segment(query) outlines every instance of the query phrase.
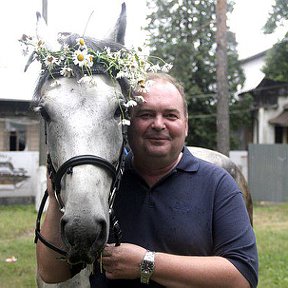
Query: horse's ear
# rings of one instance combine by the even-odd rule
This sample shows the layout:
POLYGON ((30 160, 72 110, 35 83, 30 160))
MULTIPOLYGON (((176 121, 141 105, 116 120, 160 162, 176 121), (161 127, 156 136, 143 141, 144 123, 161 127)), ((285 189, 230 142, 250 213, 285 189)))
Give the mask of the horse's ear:
POLYGON ((36 28, 36 33, 38 40, 39 40, 43 41, 46 48, 50 51, 59 51, 61 48, 61 44, 57 41, 57 37, 56 34, 49 30, 48 26, 47 26, 46 22, 42 16, 39 12, 36 12, 37 21, 36 28))
POLYGON ((122 4, 122 6, 120 16, 119 16, 115 26, 113 30, 107 38, 107 40, 110 40, 117 43, 124 45, 125 43, 126 22, 126 5, 124 1, 122 4))

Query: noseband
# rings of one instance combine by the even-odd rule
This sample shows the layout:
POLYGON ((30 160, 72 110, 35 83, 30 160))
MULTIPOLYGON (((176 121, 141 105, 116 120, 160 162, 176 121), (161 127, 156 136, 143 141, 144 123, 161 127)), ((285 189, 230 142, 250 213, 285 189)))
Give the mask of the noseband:
MULTIPOLYGON (((61 181, 64 175, 73 173, 73 167, 83 165, 92 165, 100 167, 109 172, 112 176, 112 184, 110 188, 109 199, 108 199, 111 228, 114 234, 115 240, 115 245, 118 246, 120 245, 122 234, 118 221, 115 216, 113 210, 113 205, 116 193, 119 189, 121 180, 123 174, 125 157, 125 149, 126 141, 124 136, 121 153, 119 158, 117 168, 104 158, 98 156, 92 155, 82 155, 73 157, 68 160, 61 165, 57 171, 54 169, 49 153, 47 159, 47 164, 48 170, 52 183, 56 199, 58 203, 60 211, 63 213, 65 212, 64 202, 62 200, 60 192, 61 192, 61 181)), ((57 252, 65 257, 67 256, 67 252, 55 246, 43 237, 40 231, 41 219, 48 196, 48 191, 46 190, 41 202, 38 212, 36 223, 35 234, 35 238, 34 242, 36 243, 38 239, 45 245, 51 249, 57 252)))
POLYGON ((114 183, 120 171, 117 171, 115 167, 109 162, 103 158, 97 156, 91 155, 82 155, 76 156, 71 158, 62 164, 57 171, 54 168, 51 161, 51 158, 48 156, 47 162, 48 166, 48 171, 52 181, 54 192, 55 190, 55 196, 60 208, 60 210, 63 214, 65 211, 64 204, 61 198, 60 191, 61 193, 61 180, 65 174, 73 174, 73 167, 87 164, 90 165, 98 166, 109 172, 112 176, 112 183, 114 183))

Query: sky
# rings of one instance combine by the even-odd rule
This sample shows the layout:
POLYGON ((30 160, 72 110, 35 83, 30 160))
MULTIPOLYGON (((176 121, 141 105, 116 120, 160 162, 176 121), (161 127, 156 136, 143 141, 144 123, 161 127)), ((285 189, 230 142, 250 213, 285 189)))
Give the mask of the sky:
POLYGON ((236 33, 236 40, 238 43, 238 51, 240 59, 244 59, 251 56, 270 48, 279 40, 283 39, 285 34, 288 30, 288 23, 286 23, 285 27, 276 30, 276 32, 272 34, 264 34, 262 29, 266 22, 269 16, 269 11, 272 11, 272 5, 275 4, 275 0, 234 0, 235 2, 234 11, 229 19, 228 24, 231 30, 236 33))
MULTIPOLYGON (((20 46, 17 40, 24 33, 31 35, 35 35, 36 11, 42 11, 41 4, 42 0, 28 0, 24 1, 14 0, 5 1, 5 9, 0 9, 0 24, 2 28, 2 44, 0 47, 0 75, 2 86, 0 94, 0 98, 8 98, 31 99, 39 68, 36 64, 32 64, 26 73, 23 72, 27 59, 21 55, 21 51, 20 46), (20 93, 17 87, 21 87, 20 93)), ((90 15, 91 15, 86 31, 86 35, 91 35, 97 38, 101 38, 107 34, 116 20, 120 12, 122 0, 83 0, 79 1, 69 0, 48 0, 48 26, 56 33, 56 31, 71 31, 81 33, 83 32, 90 15)), ((264 35, 262 29, 268 17, 268 13, 272 6, 275 0, 234 0, 236 4, 228 23, 232 31, 236 33, 236 39, 238 43, 238 50, 240 59, 246 58, 269 48, 278 40, 283 37, 285 30, 279 31, 273 35, 264 35)), ((127 47, 143 45, 145 34, 141 27, 145 22, 145 17, 147 10, 144 0, 126 0, 127 12, 127 22, 126 43, 127 47)))

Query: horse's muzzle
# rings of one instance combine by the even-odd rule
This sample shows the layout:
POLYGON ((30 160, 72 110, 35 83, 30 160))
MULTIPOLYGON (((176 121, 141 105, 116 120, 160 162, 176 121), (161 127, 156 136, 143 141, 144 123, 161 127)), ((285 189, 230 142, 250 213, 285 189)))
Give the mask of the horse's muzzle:
POLYGON ((75 217, 71 219, 64 215, 61 220, 62 238, 67 250, 67 261, 71 264, 75 264, 82 263, 91 264, 98 258, 99 254, 103 249, 107 240, 108 230, 107 220, 103 219, 88 217, 75 217))

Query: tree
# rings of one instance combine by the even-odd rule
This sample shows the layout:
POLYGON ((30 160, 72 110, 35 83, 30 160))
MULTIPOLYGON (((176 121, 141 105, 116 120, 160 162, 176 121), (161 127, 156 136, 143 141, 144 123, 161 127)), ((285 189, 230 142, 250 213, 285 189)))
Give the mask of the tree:
MULTIPOLYGON (((215 35, 216 31, 216 7, 215 0, 208 0, 204 1, 196 0, 146 0, 151 13, 147 16, 148 23, 146 29, 148 32, 148 44, 151 50, 151 54, 160 57, 166 61, 173 63, 173 68, 171 74, 183 83, 188 102, 189 118, 189 134, 187 138, 187 144, 206 147, 212 149, 216 149, 216 99, 216 67, 215 63, 216 41, 215 35)), ((242 85, 244 81, 244 76, 238 60, 238 55, 236 49, 235 35, 228 31, 227 37, 228 72, 229 92, 229 104, 233 112, 233 106, 239 101, 234 96, 238 85, 242 85)), ((234 122, 234 114, 231 114, 231 122, 234 122)), ((232 127, 236 127, 238 123, 233 123, 232 127)), ((228 10, 231 10, 231 5, 228 5, 228 10)), ((245 113, 240 114, 244 117, 245 113)))
POLYGON ((266 77, 273 80, 278 81, 288 82, 288 42, 287 40, 278 43, 273 46, 271 50, 267 53, 265 61, 265 65, 263 66, 262 70, 266 77))
POLYGON ((229 118, 229 105, 227 71, 227 28, 226 24, 227 18, 227 0, 217 0, 216 9, 216 23, 217 27, 216 34, 216 42, 217 46, 216 51, 216 66, 217 88, 217 150, 227 156, 229 156, 230 147, 229 118))
MULTIPOLYGON (((272 48, 267 54, 265 64, 262 70, 265 73, 266 77, 272 79, 276 81, 283 81, 287 82, 288 76, 288 30, 286 36, 283 40, 275 44, 272 48)), ((287 0, 276 0, 275 5, 272 6, 272 12, 270 13, 266 23, 264 26, 264 32, 267 34, 273 33, 278 26, 284 25, 285 21, 288 21, 288 9, 287 0)))
POLYGON ((272 6, 272 12, 269 13, 269 17, 266 22, 263 28, 264 28, 264 32, 268 34, 273 33, 278 26, 282 26, 284 24, 285 20, 288 20, 288 5, 287 0, 275 0, 275 4, 273 5, 272 6))

